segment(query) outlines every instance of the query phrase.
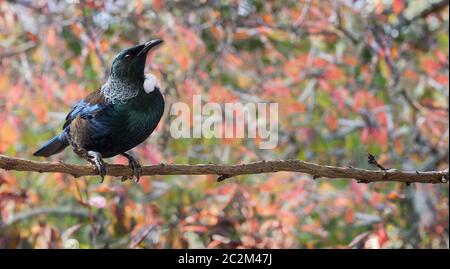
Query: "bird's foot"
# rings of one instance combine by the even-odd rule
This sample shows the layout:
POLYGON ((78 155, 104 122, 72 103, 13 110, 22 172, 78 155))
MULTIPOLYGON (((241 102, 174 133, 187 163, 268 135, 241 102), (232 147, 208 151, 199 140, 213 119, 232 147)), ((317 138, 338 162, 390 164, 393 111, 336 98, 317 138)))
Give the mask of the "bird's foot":
POLYGON ((87 151, 88 161, 95 165, 98 171, 101 178, 101 183, 103 183, 106 172, 105 164, 102 158, 100 153, 93 151, 87 151))
POLYGON ((139 182, 141 174, 142 174, 142 168, 140 164, 136 158, 133 155, 126 153, 121 154, 126 157, 128 159, 129 163, 129 167, 132 169, 133 173, 131 176, 124 176, 122 177, 122 181, 126 181, 128 179, 132 179, 134 175, 135 179, 136 177, 136 182, 139 182))

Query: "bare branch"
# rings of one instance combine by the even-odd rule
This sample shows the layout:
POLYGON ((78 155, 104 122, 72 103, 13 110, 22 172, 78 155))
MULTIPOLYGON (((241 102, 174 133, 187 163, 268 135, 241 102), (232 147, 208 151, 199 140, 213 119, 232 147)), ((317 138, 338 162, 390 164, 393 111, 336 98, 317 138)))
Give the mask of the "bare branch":
POLYGON ((18 213, 9 217, 4 224, 6 226, 15 224, 17 222, 27 219, 32 218, 39 215, 45 215, 64 216, 69 215, 67 216, 72 216, 82 218, 88 218, 88 213, 86 209, 82 208, 63 207, 51 208, 43 207, 45 208, 33 208, 29 210, 18 213))
MULTIPOLYGON (((339 167, 316 164, 299 160, 277 160, 275 161, 263 161, 244 164, 229 165, 219 164, 199 164, 195 165, 163 164, 146 166, 142 167, 142 175, 219 175, 219 181, 235 176, 242 175, 269 173, 284 171, 304 173, 311 175, 316 178, 340 178, 355 179, 359 182, 368 183, 373 182, 386 181, 410 183, 444 183, 448 182, 449 170, 420 172, 416 171, 398 171, 393 169, 384 171, 376 171, 361 169, 350 167, 339 167)), ((88 165, 80 165, 61 163, 40 162, 11 157, 0 155, 0 169, 9 170, 22 171, 55 173, 56 172, 70 174, 76 177, 98 175, 98 172, 94 166, 88 165)), ((122 165, 106 165, 107 175, 118 177, 132 175, 132 171, 130 167, 122 165)))
POLYGON ((438 13, 445 8, 449 6, 450 0, 442 0, 442 1, 432 4, 432 5, 415 16, 411 19, 410 18, 409 23, 419 19, 423 19, 432 14, 438 13))
POLYGON ((2 51, 0 53, 0 64, 2 60, 4 58, 16 56, 16 55, 25 53, 31 50, 37 46, 37 44, 33 42, 28 42, 21 46, 21 47, 13 49, 2 51))

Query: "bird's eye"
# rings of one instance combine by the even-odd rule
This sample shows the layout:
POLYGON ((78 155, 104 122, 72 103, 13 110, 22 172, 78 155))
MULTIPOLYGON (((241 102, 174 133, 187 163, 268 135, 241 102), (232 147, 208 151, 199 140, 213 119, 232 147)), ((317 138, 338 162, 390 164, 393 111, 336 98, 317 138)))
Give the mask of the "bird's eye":
POLYGON ((127 54, 123 57, 128 60, 131 58, 131 55, 129 54, 127 54))

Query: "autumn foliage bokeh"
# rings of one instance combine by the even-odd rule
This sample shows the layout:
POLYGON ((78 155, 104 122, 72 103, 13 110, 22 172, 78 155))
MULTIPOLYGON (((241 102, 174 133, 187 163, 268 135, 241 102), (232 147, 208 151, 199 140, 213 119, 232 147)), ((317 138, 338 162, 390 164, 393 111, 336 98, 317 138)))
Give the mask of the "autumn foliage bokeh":
MULTIPOLYGON (((38 160, 31 156, 37 147, 58 132, 70 107, 104 82, 114 55, 127 47, 156 38, 164 38, 165 44, 147 59, 148 70, 160 78, 168 109, 173 102, 192 103, 193 94, 201 94, 204 101, 225 102, 275 102, 279 104, 279 143, 275 150, 261 150, 254 139, 172 139, 169 130, 171 118, 166 111, 157 131, 135 151, 143 164, 172 163, 240 163, 266 159, 301 159, 316 163, 372 169, 364 158, 369 151, 387 168, 413 170, 448 169, 449 128, 448 119, 449 69, 449 18, 448 1, 395 0, 391 1, 337 0, 265 1, 261 0, 185 1, 91 1, 10 1, 0 0, 0 154, 38 160)), ((124 182, 108 177, 102 185, 96 177, 74 179, 71 175, 18 172, 0 170, 0 248, 61 248, 69 237, 78 240, 82 248, 127 247, 152 248, 342 248, 449 248, 448 185, 405 185, 397 183, 359 184, 351 180, 314 180, 308 175, 283 172, 274 174, 241 176, 217 184, 215 176, 161 176, 145 177, 138 183, 124 182)), ((49 159, 84 164, 70 149, 49 159)), ((126 164, 126 159, 118 157, 107 161, 126 164)))

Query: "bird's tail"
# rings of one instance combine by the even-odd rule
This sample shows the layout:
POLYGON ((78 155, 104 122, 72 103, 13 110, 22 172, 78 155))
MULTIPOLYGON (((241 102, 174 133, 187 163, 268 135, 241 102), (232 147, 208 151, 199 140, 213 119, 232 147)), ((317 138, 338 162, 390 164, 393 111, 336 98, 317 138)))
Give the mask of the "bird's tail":
POLYGON ((60 152, 69 145, 66 134, 65 130, 53 138, 45 144, 38 150, 32 155, 36 156, 40 156, 47 157, 56 154, 60 152))

